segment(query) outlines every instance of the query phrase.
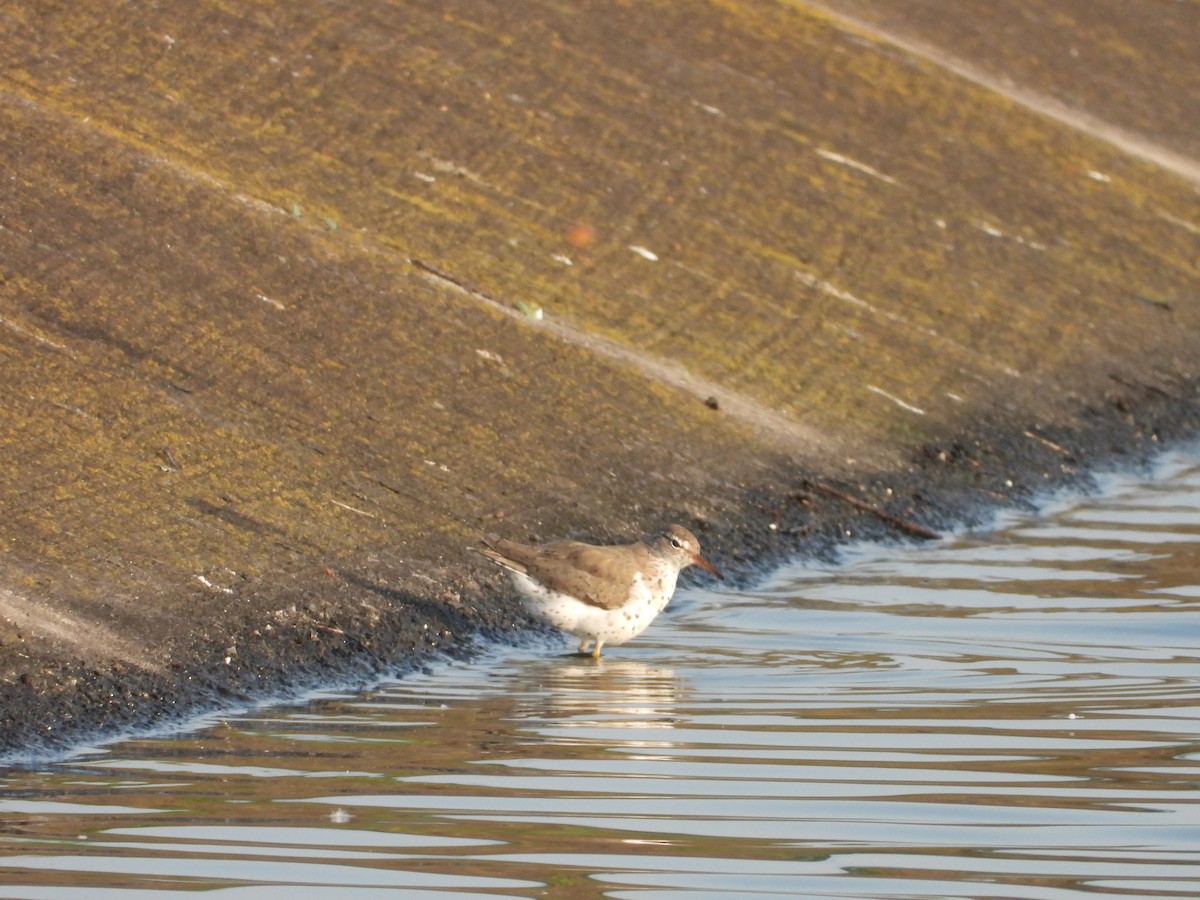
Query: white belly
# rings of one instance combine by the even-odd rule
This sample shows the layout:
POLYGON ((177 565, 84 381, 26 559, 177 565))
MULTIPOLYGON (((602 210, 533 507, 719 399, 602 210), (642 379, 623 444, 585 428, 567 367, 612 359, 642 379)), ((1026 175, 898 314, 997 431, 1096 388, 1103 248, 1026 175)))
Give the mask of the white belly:
POLYGON ((664 589, 660 595, 654 596, 640 576, 633 583, 630 602, 617 609, 606 610, 584 603, 569 595, 550 590, 522 573, 510 572, 527 610, 538 619, 552 626, 582 639, 598 640, 609 645, 623 644, 641 633, 667 604, 674 589, 674 581, 663 585, 664 589))

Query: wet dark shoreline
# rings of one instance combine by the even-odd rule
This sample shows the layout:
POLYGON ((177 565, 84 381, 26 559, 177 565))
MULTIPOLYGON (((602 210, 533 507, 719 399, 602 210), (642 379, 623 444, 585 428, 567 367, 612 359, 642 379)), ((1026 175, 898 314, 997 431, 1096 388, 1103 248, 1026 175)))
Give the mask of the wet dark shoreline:
MULTIPOLYGON (((463 580, 477 575, 481 581, 461 593, 456 614, 448 614, 433 590, 421 596, 388 591, 350 572, 337 574, 330 582, 345 581, 347 590, 383 595, 396 605, 370 629, 355 631, 335 614, 258 639, 231 631, 227 639, 243 647, 236 667, 197 658, 182 661, 165 680, 127 669, 106 677, 82 667, 62 673, 74 683, 64 692, 60 683, 21 683, 25 690, 6 699, 4 762, 11 765, 42 762, 89 741, 178 727, 203 714, 296 697, 320 688, 362 687, 420 669, 439 658, 470 658, 495 642, 519 641, 538 630, 511 601, 510 586, 465 554, 463 580)), ((843 546, 862 541, 921 541, 907 525, 942 531, 978 524, 1000 509, 1029 508, 1055 490, 1089 490, 1096 472, 1150 467, 1165 449, 1185 445, 1200 432, 1200 403, 1147 397, 1134 405, 1116 396, 1108 404, 1114 415, 1095 414, 1089 430, 1055 431, 1055 437, 1031 438, 1031 429, 995 432, 996 440, 965 436, 920 448, 907 470, 838 482, 840 490, 861 502, 852 505, 813 486, 821 480, 802 476, 789 484, 769 483, 747 492, 742 515, 708 528, 704 540, 732 583, 750 584, 777 564, 796 558, 833 559, 843 546)), ((1200 399, 1200 384, 1187 389, 1200 399)))

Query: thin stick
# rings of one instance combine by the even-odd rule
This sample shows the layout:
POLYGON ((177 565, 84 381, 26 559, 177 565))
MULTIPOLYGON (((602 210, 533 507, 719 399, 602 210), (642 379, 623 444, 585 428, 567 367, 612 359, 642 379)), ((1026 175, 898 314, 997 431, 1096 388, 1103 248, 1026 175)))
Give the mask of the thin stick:
POLYGON ((1026 430, 1022 433, 1029 438, 1039 442, 1051 449, 1065 456, 1070 457, 1074 455, 1068 449, 1048 439, 1029 430, 1026 430))
POLYGON ((833 486, 822 482, 816 481, 811 483, 820 491, 848 503, 856 508, 872 514, 884 521, 908 533, 920 538, 930 540, 940 538, 940 534, 913 521, 894 515, 833 486))

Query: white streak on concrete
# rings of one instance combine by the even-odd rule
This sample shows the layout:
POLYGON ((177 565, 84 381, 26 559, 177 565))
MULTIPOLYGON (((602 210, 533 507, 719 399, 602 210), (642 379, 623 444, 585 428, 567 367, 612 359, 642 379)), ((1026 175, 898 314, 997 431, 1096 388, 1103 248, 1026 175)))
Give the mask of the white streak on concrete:
POLYGON ((861 172, 889 184, 894 185, 898 184, 897 180, 866 164, 834 152, 818 148, 815 152, 824 159, 861 172))
POLYGON ((259 300, 267 304, 272 306, 281 311, 287 310, 284 304, 261 293, 258 293, 254 296, 259 300))
POLYGON ((896 396, 874 385, 866 385, 867 390, 883 397, 894 403, 905 410, 921 415, 926 415, 926 410, 908 403, 896 396))

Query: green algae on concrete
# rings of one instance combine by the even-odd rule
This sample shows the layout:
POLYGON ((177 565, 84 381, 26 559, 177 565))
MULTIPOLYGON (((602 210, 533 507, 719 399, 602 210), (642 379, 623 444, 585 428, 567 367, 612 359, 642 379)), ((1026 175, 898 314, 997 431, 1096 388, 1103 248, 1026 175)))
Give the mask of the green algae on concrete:
POLYGON ((1191 423, 1197 358, 1197 191, 1180 179, 821 15, 776 2, 528 4, 361 3, 335 10, 314 3, 68 8, 19 2, 0 23, 11 62, 0 79, 0 376, 2 380, 0 518, 0 748, 30 746, 99 725, 145 724, 170 708, 415 660, 480 631, 509 632, 526 624, 465 551, 479 532, 626 539, 677 519, 695 526, 719 559, 751 559, 859 528, 864 514, 806 486, 813 476, 846 478, 905 516, 927 517, 1072 473, 1080 461, 1128 450, 1191 423))

